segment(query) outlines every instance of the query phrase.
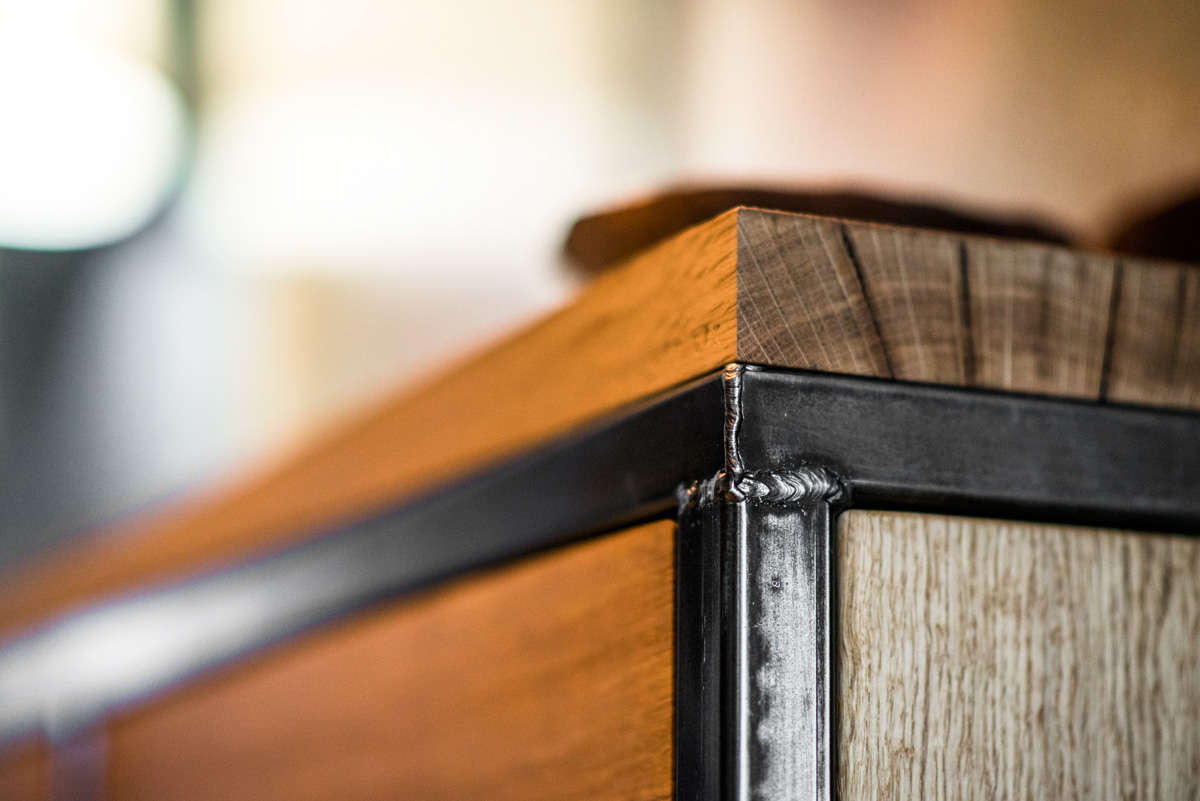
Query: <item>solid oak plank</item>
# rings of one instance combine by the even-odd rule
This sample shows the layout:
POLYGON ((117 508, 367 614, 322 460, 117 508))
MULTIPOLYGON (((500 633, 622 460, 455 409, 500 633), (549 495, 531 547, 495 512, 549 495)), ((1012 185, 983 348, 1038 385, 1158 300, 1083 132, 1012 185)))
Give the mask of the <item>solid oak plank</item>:
POLYGON ((309 799, 670 799, 673 751, 674 523, 663 521, 583 543, 457 583, 290 644, 271 655, 178 692, 115 723, 111 728, 108 798, 118 801, 142 799, 238 799, 302 801, 309 799))
POLYGON ((841 222, 793 215, 744 212, 738 218, 738 359, 748 362, 863 375, 890 376, 890 371, 854 265, 843 243, 841 222))
POLYGON ((1073 252, 1061 248, 980 238, 966 241, 967 276, 974 371, 972 385, 986 388, 1093 399, 1100 398, 1110 308, 1112 304, 1114 259, 1073 252))
POLYGON ((1136 264, 1127 264, 1121 268, 1106 396, 1110 400, 1200 410, 1200 267, 1174 263, 1142 261, 1136 264))
POLYGON ((420 386, 343 423, 268 471, 225 491, 159 509, 29 564, 0 580, 0 637, 96 600, 227 566, 296 543, 537 445, 628 404, 736 361, 861 375, 1194 408, 1200 395, 1200 293, 1193 268, 1126 259, 1118 271, 1111 257, 1049 246, 741 208, 691 229, 599 277, 561 311, 420 386))
POLYGON ((276 468, 229 491, 166 509, 55 553, 6 577, 0 595, 0 636, 95 598, 152 583, 169 582, 296 542, 542 442, 618 408, 724 366, 736 358, 736 212, 732 212, 681 235, 591 283, 578 301, 478 356, 328 432, 276 468))
POLYGON ((1200 541, 1191 538, 923 515, 852 511, 842 517, 839 542, 841 636, 839 782, 843 798, 1188 798, 1200 793, 1200 562, 1200 541))
POLYGON ((846 224, 846 238, 860 267, 862 281, 893 376, 897 379, 971 386, 973 365, 965 317, 962 248, 960 242, 940 232, 876 225, 858 225, 846 224))

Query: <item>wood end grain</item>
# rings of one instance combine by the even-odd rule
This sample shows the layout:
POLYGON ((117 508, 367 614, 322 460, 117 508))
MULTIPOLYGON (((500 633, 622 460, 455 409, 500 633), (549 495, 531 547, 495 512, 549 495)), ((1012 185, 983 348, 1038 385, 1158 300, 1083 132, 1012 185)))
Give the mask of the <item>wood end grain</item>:
POLYGON ((875 322, 862 289, 857 268, 843 238, 843 226, 839 221, 793 214, 770 213, 753 209, 738 210, 738 357, 741 361, 842 373, 889 376, 890 372, 875 322))
POLYGON ((1180 263, 1141 260, 1123 262, 1115 307, 1109 372, 1107 378, 1107 396, 1110 400, 1187 409, 1200 409, 1200 267, 1180 263))
POLYGON ((1136 259, 1117 260, 1111 255, 1070 250, 1060 246, 747 209, 738 212, 738 359, 758 364, 1096 400, 1110 400, 1182 408, 1200 408, 1200 268, 1136 259))

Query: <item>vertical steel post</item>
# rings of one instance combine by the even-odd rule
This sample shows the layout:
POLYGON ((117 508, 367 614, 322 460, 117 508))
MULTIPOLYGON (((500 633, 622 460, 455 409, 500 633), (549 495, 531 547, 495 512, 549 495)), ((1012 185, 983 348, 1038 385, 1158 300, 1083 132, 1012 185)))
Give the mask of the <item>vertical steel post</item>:
POLYGON ((786 473, 725 475, 692 486, 682 499, 679 534, 677 716, 677 783, 680 799, 726 799, 736 801, 831 798, 833 785, 832 694, 833 504, 840 496, 840 486, 826 470, 804 468, 786 473))

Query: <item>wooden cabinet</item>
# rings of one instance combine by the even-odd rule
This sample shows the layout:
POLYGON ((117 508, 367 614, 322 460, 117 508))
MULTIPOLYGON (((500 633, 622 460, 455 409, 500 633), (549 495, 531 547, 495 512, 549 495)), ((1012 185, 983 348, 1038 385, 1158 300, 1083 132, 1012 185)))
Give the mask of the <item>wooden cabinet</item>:
POLYGON ((683 233, 597 279, 566 308, 406 394, 348 421, 281 467, 225 494, 124 524, 119 536, 93 539, 11 576, 0 595, 1 788, 16 798, 104 791, 108 798, 584 797, 588 798, 1172 797, 1200 792, 1200 377, 1200 285, 1193 267, 1069 251, 1057 247, 741 209, 683 233))

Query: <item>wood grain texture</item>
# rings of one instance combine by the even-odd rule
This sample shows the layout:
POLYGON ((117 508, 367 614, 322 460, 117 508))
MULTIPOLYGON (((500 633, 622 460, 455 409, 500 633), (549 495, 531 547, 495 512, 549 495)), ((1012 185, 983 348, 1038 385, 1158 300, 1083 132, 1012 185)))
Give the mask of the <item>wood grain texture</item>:
POLYGON ((1200 787, 1200 541, 1187 538, 929 516, 858 511, 844 515, 840 533, 841 619, 840 781, 842 798, 1197 798, 1200 787))
POLYGON ((1200 410, 1200 267, 1172 263, 1143 261, 1123 265, 1120 274, 1112 343, 1111 364, 1107 380, 1107 397, 1112 400, 1200 410))
POLYGON ((1093 399, 1100 398, 1113 287, 1114 259, 1054 247, 974 238, 965 242, 975 386, 997 389, 1093 399))
POLYGON ((1126 259, 1115 282, 1112 258, 1054 247, 741 208, 684 233, 597 279, 563 310, 420 387, 384 402, 329 432, 263 475, 221 492, 158 511, 71 546, 0 579, 0 637, 103 597, 170 582, 289 545, 541 443, 630 403, 738 360, 766 365, 1100 399, 1102 395, 1118 400, 1194 408, 1200 395, 1200 290, 1192 268, 1126 259))
POLYGON ((962 246, 954 238, 943 233, 877 225, 847 225, 845 234, 860 268, 860 275, 893 376, 898 379, 970 386, 973 376, 973 365, 964 298, 962 246))
POLYGON ((578 545, 467 580, 290 645, 274 655, 188 689, 140 711, 112 726, 109 798, 115 801, 142 799, 238 799, 302 801, 306 799, 668 799, 672 795, 674 524, 661 521, 578 545))
POLYGON ((1117 296, 1115 260, 1109 256, 1071 251, 1062 247, 743 209, 739 215, 738 359, 768 365, 1100 400, 1105 385, 1112 311, 1117 296))
POLYGON ((50 788, 50 771, 48 751, 43 742, 26 742, 6 746, 0 753, 0 798, 4 801, 49 801, 51 797, 50 788))
POLYGON ((386 505, 395 504, 439 483, 545 441, 629 403, 717 369, 736 359, 736 212, 685 233, 593 282, 575 303, 428 383, 335 428, 271 471, 236 488, 162 511, 65 549, 0 580, 0 636, 94 598, 149 584, 168 582, 295 542, 386 505))
POLYGON ((833 220, 747 210, 738 214, 738 359, 749 362, 864 375, 890 376, 890 371, 854 265, 842 239, 843 224, 833 220))

